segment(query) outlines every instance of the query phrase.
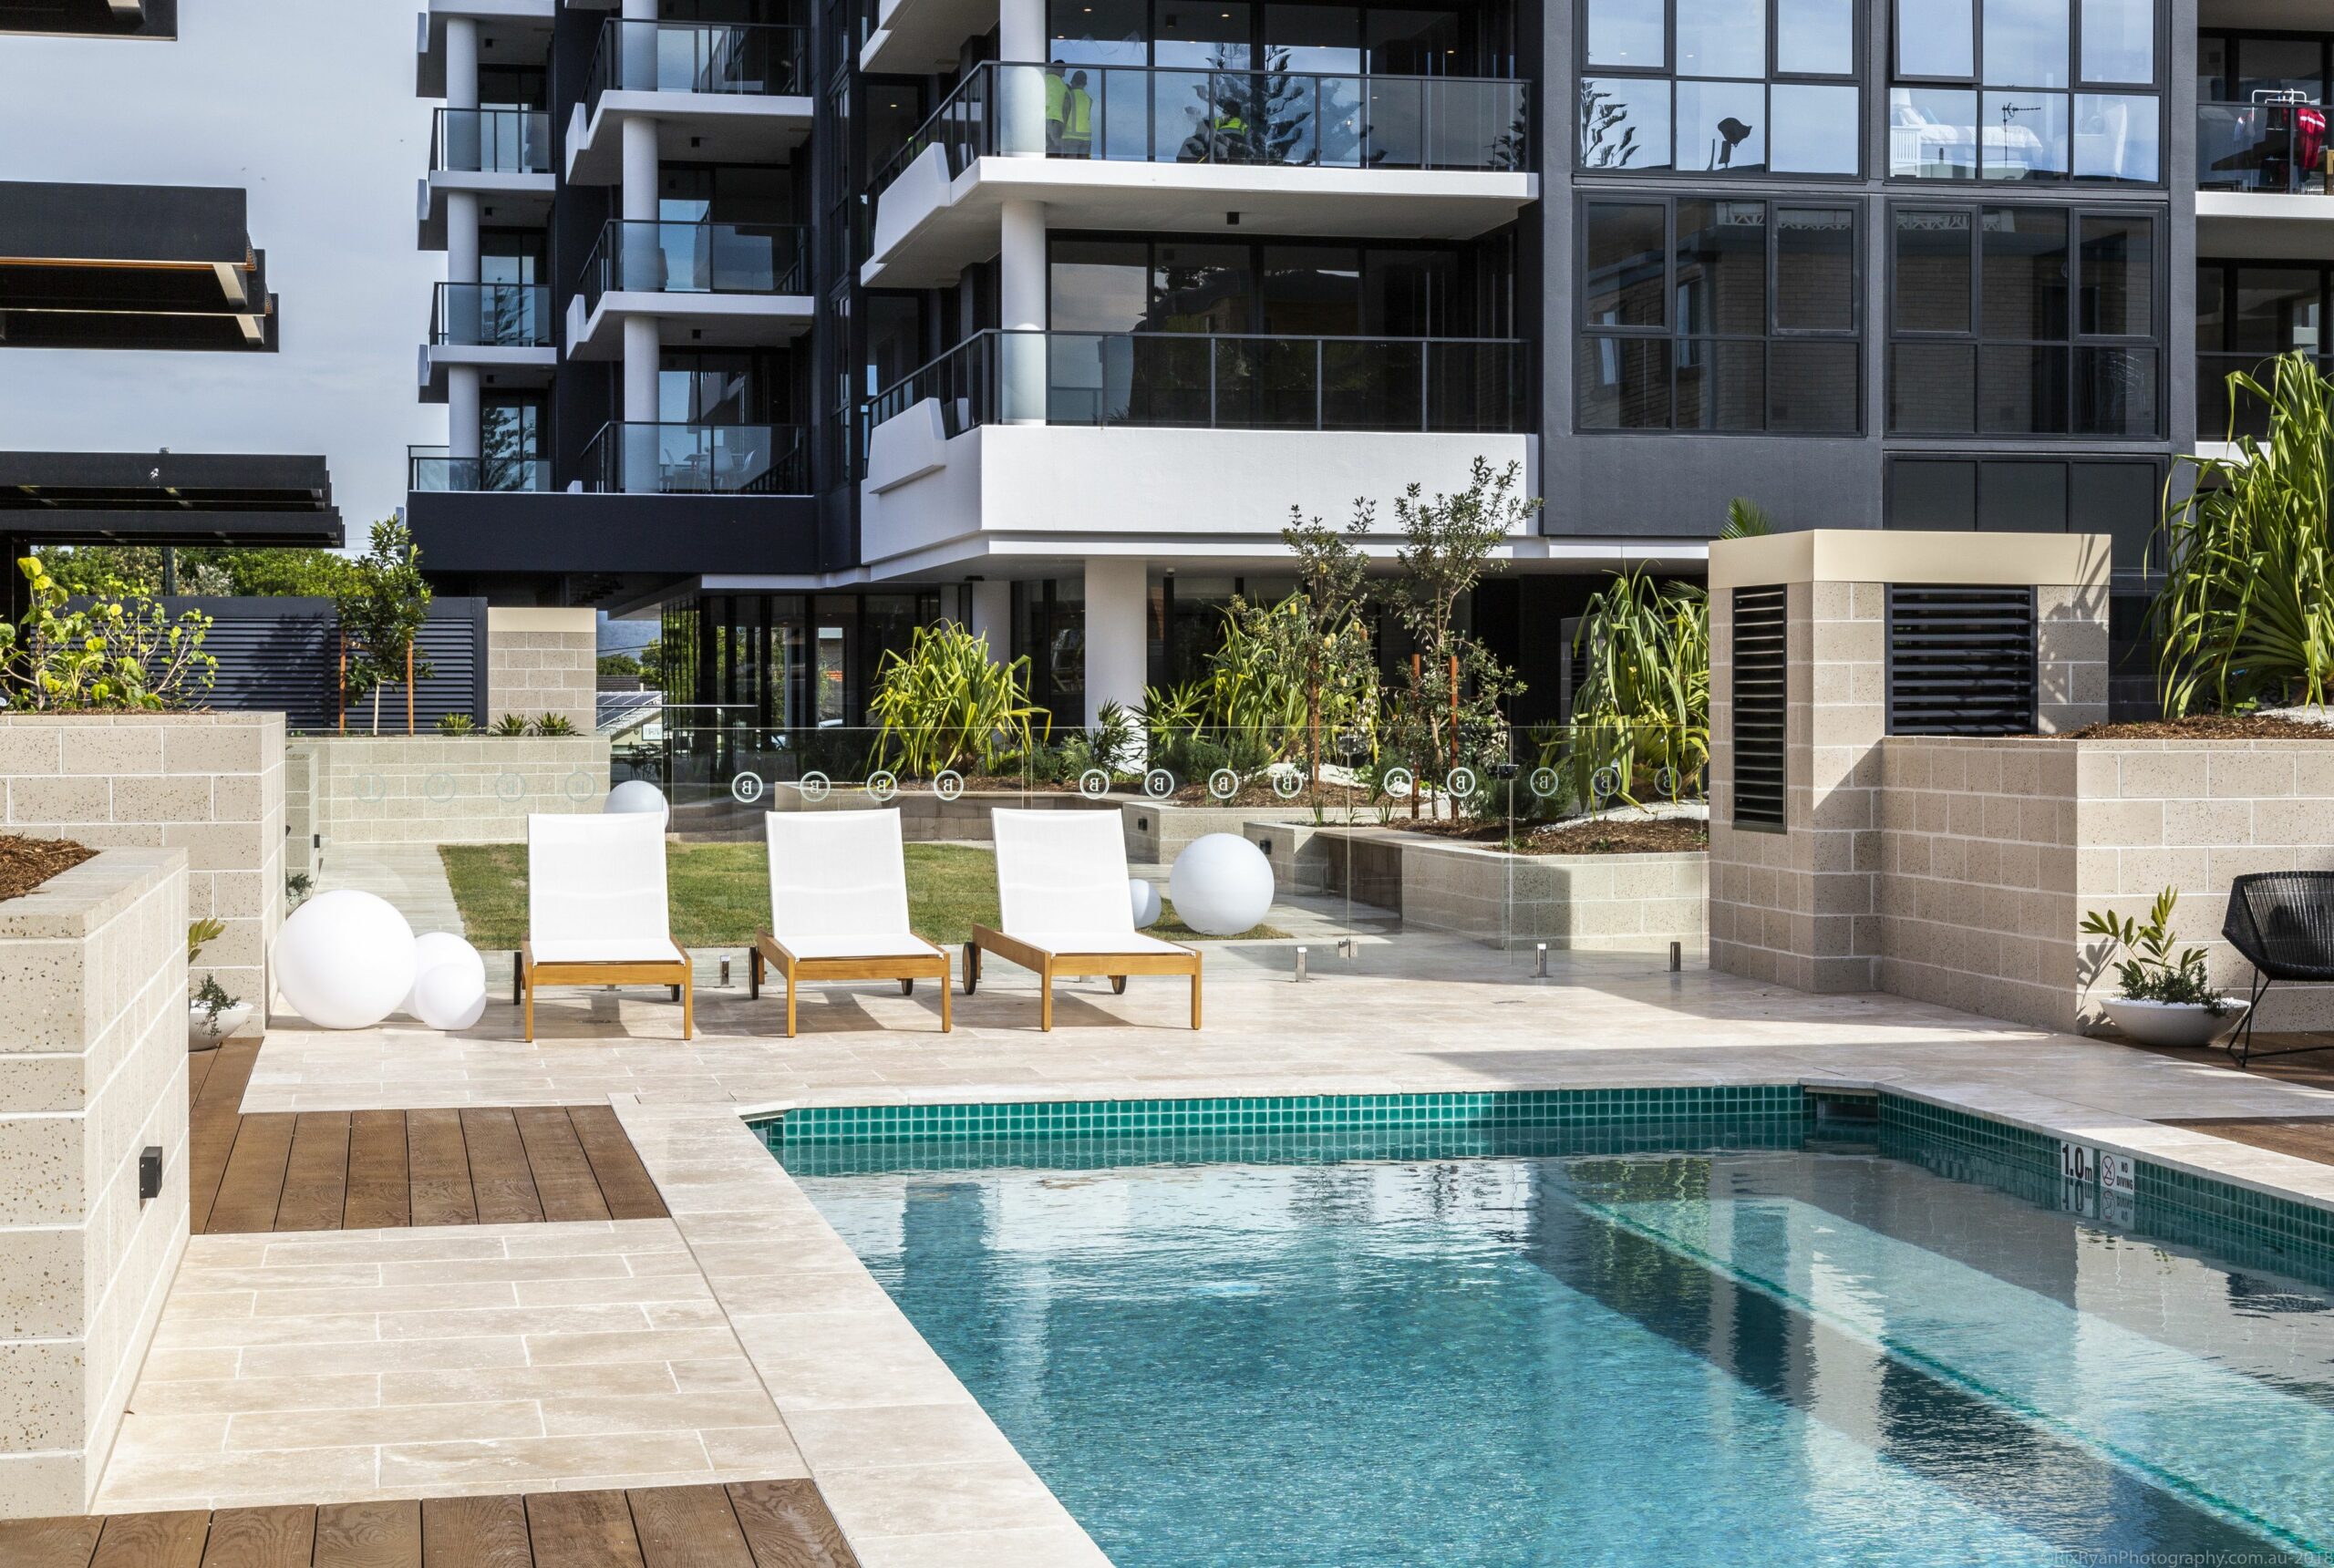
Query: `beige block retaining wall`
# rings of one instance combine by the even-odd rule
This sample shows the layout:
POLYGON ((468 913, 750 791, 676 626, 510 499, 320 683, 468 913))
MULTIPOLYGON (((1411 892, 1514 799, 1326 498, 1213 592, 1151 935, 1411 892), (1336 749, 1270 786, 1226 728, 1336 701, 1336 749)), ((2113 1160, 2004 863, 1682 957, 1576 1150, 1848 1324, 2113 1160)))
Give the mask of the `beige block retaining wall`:
POLYGON ((547 712, 564 717, 584 735, 596 728, 597 616, 588 608, 489 607, 487 702, 489 723, 511 713, 533 717, 547 712))
POLYGON ((77 1514, 87 1511, 189 1233, 185 934, 190 892, 189 854, 182 848, 110 849, 0 908, 0 1517, 77 1514), (139 1152, 150 1145, 162 1150, 161 1194, 141 1202, 138 1188, 139 1152))
POLYGON ((1124 804, 1127 856, 1131 863, 1171 865, 1177 855, 1195 839, 1213 833, 1242 834, 1249 824, 1265 822, 1311 823, 1315 815, 1310 807, 1265 808, 1223 806, 1192 806, 1142 799, 1124 804))
POLYGON ((307 784, 287 814, 322 840, 325 854, 336 845, 524 841, 527 815, 600 811, 608 793, 610 746, 607 738, 588 734, 571 738, 305 737, 290 742, 288 767, 307 784))
POLYGON ((69 716, 0 715, 0 791, 5 791, 5 824, 9 831, 73 839, 95 848, 176 848, 187 851, 189 918, 218 917, 226 932, 207 947, 199 965, 241 1000, 257 1003, 266 996, 265 957, 285 913, 285 725, 281 713, 201 712, 69 716))
MULTIPOLYGON (((1891 737, 1882 743, 1877 913, 1880 989, 2016 1021, 2070 1030, 2095 1018, 2095 992, 2114 983, 2097 965, 2102 944, 2079 934, 2082 914, 2094 909, 2143 917, 2162 887, 2182 890, 2174 924, 2184 944, 2205 947, 2215 980, 2242 994, 2251 969, 2219 936, 2234 877, 2253 872, 2334 869, 2334 741, 2044 740, 1891 737)), ((2334 1028, 2334 988, 2277 987, 2265 1005, 2261 1026, 2286 1030, 2334 1028)))

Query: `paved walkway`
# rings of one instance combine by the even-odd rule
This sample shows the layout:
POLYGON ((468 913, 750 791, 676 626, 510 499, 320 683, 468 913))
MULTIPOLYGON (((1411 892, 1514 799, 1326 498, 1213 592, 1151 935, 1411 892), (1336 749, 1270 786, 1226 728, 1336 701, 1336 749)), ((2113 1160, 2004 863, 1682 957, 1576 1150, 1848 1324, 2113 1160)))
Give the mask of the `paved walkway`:
POLYGON ((333 845, 327 847, 315 883, 315 892, 348 889, 371 892, 387 900, 404 913, 415 933, 441 932, 461 934, 464 929, 438 848, 433 845, 333 845))

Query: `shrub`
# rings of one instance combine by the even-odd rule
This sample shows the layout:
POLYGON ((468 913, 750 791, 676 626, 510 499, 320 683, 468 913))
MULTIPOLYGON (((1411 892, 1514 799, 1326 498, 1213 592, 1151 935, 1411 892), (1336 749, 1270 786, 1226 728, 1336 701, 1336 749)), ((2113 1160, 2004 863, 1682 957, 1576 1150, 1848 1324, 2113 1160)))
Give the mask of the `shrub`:
POLYGON ((576 727, 565 716, 546 711, 527 722, 525 733, 539 737, 571 737, 577 733, 576 727))
POLYGON ((529 734, 529 722, 524 716, 514 714, 505 714, 491 727, 490 734, 500 737, 521 737, 529 734))
POLYGON ((81 608, 69 608, 70 593, 31 555, 16 562, 30 585, 32 603, 21 624, 0 624, 0 705, 35 711, 153 711, 195 706, 215 678, 216 660, 201 650, 212 618, 191 609, 173 620, 162 607, 143 595, 122 596, 119 584, 81 608))
POLYGON ((2110 939, 2109 958, 2119 949, 2130 955, 2114 965, 2122 999, 2204 1006, 2210 1016, 2220 1017, 2228 1011, 2228 1004, 2208 982, 2204 948, 2193 947, 2174 951, 2171 923, 2179 892, 2168 886, 2157 895, 2145 923, 2101 912, 2087 912, 2081 926, 2082 933, 2110 939))
POLYGON ((465 713, 450 712, 441 716, 437 724, 437 730, 442 737, 466 737, 477 734, 477 726, 470 715, 465 713))
POLYGON ((1028 756, 1035 745, 1030 721, 1039 712, 1029 701, 1029 663, 1026 655, 1003 664, 991 657, 986 635, 976 636, 957 624, 946 622, 914 629, 908 653, 886 652, 869 707, 882 727, 875 747, 875 766, 918 777, 931 777, 945 769, 970 766, 993 773, 1008 752, 1028 756))

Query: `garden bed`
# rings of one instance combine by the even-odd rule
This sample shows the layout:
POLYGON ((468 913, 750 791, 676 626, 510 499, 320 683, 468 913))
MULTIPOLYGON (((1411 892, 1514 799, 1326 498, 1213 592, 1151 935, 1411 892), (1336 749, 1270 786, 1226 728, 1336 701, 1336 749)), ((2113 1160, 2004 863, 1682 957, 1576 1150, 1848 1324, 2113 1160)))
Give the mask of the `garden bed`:
POLYGON ((2295 739, 2322 742, 2334 740, 2334 725, 2313 723, 2281 713, 2227 715, 2196 715, 2179 718, 2098 724, 2050 738, 2079 740, 2175 739, 2217 740, 2295 739))
POLYGON ((0 834, 0 900, 13 899, 30 892, 57 875, 94 857, 98 851, 71 840, 34 838, 0 834))
POLYGON ((1707 822, 1699 819, 1668 817, 1644 820, 1606 819, 1554 824, 1512 824, 1504 821, 1477 822, 1395 821, 1392 825, 1405 831, 1529 856, 1555 855, 1669 853, 1705 851, 1709 846, 1707 822))
MULTIPOLYGON (((688 948, 743 948, 770 924, 767 845, 759 841, 674 845, 667 851, 668 888, 675 938, 688 948)), ((904 844, 911 924, 914 930, 945 947, 966 942, 975 923, 995 926, 999 918, 994 855, 984 849, 945 843, 904 844)), ((483 950, 516 950, 524 937, 527 922, 526 847, 521 844, 442 845, 439 850, 468 940, 483 950)), ((1182 925, 1163 898, 1162 916, 1148 933, 1169 942, 1214 940, 1182 925)), ((1243 938, 1279 939, 1287 934, 1264 924, 1239 934, 1243 938)))

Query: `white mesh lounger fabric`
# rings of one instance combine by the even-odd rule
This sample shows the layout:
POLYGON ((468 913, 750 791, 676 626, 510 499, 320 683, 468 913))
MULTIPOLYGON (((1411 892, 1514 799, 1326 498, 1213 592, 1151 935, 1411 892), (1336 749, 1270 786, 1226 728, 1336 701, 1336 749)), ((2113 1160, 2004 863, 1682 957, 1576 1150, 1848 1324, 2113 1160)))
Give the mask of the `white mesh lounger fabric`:
POLYGON ((1182 975, 1190 977, 1192 1028, 1202 1023, 1201 959, 1197 950, 1142 934, 1133 924, 1121 820, 1117 811, 1092 810, 1032 810, 1000 809, 992 811, 999 883, 1000 930, 976 925, 966 951, 966 991, 970 995, 978 982, 981 954, 989 952, 1039 973, 1041 984, 1041 1028, 1052 1027, 1052 982, 1055 977, 1107 975, 1120 992, 1131 975, 1182 975))
POLYGON ((766 813, 771 926, 759 936, 749 958, 750 996, 758 998, 767 965, 776 967, 786 982, 786 1037, 797 1034, 797 981, 892 979, 909 995, 917 977, 939 980, 943 1033, 953 1029, 947 954, 910 929, 900 810, 896 809, 766 813))
POLYGON ((551 814, 528 817, 529 936, 519 956, 526 1039, 532 1041, 534 994, 540 985, 664 984, 682 1002, 682 1038, 693 1038, 693 989, 688 955, 669 933, 663 820, 646 814, 551 814))

